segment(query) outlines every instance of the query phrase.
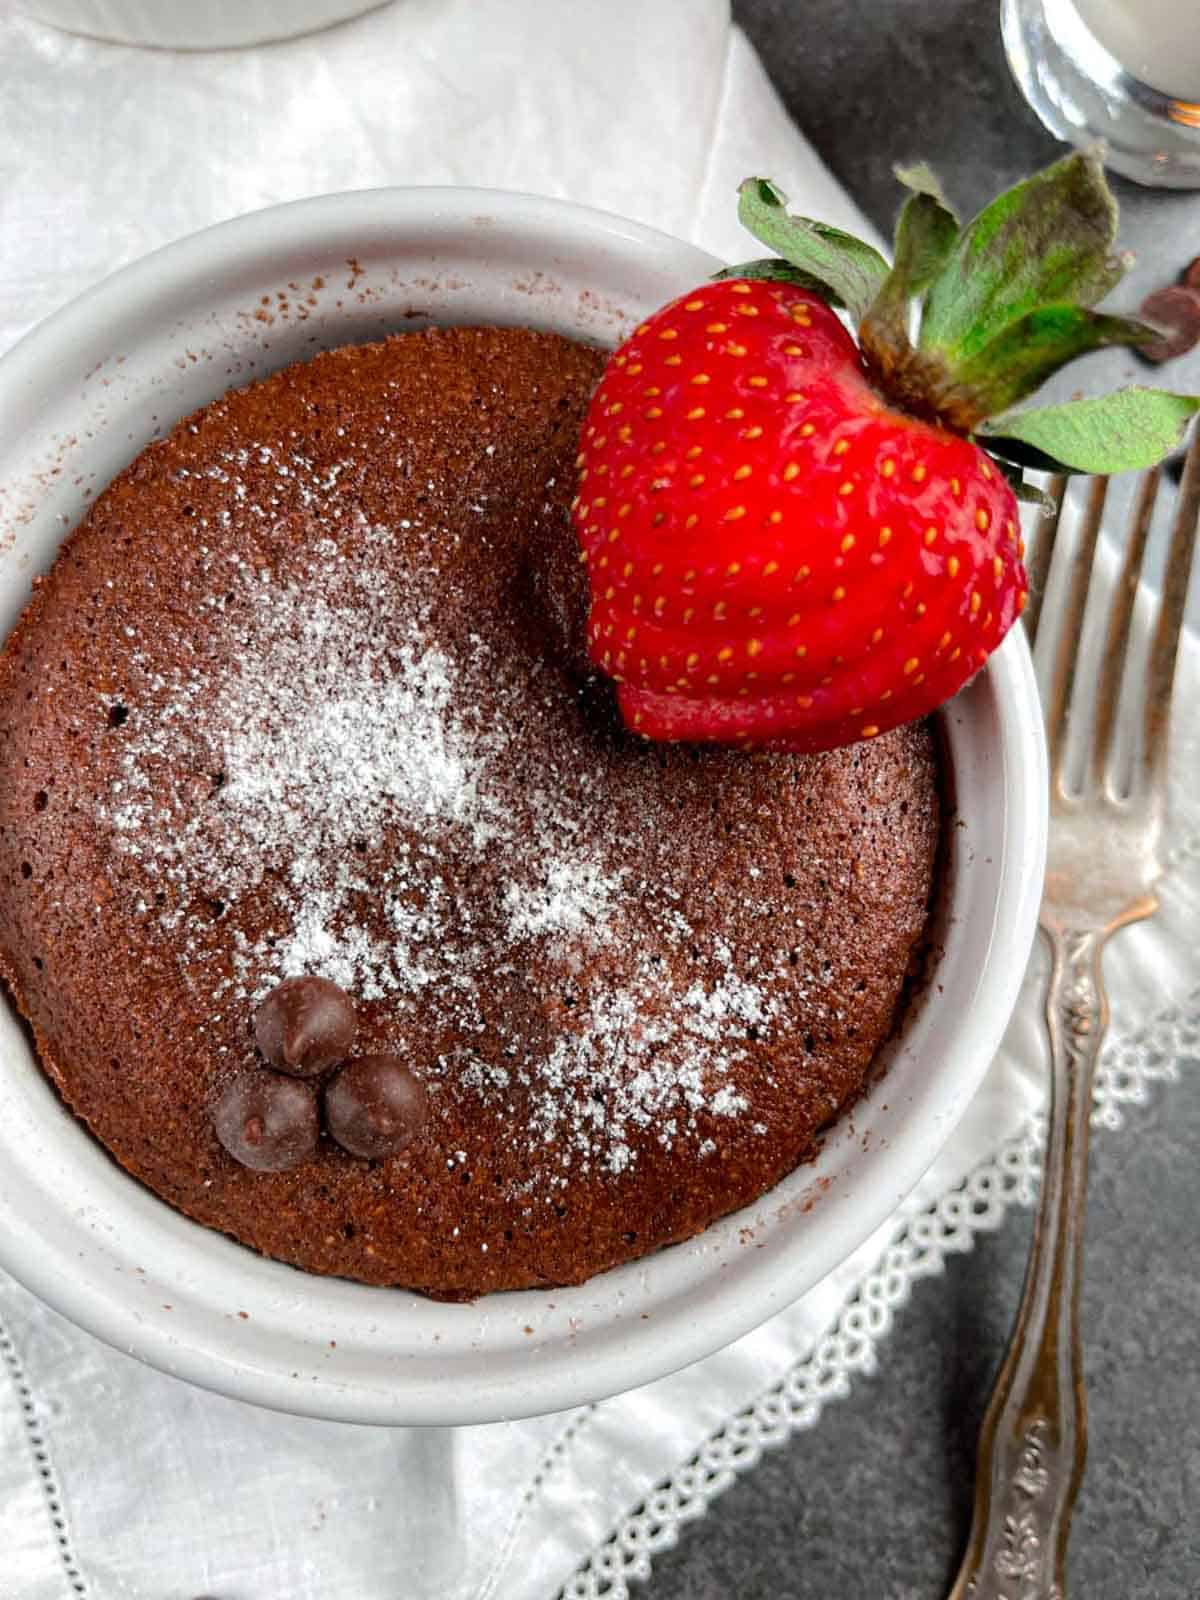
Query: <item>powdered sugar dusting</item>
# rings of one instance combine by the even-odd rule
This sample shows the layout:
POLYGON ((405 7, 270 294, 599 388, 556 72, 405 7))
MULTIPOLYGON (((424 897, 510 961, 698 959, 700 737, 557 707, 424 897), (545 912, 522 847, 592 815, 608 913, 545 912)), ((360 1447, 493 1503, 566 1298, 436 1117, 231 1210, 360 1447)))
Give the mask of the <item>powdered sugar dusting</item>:
POLYGON ((529 1081, 533 1089, 533 1124, 543 1142, 556 1145, 560 1185, 572 1166, 590 1172, 593 1162, 611 1173, 623 1172, 635 1156, 630 1136, 649 1129, 660 1145, 669 1149, 682 1132, 696 1129, 698 1113, 727 1119, 748 1109, 748 1102, 726 1079, 735 1064, 747 1058, 751 1029, 763 1030, 780 1015, 779 1001, 763 986, 742 980, 729 968, 712 987, 694 982, 680 997, 671 992, 661 964, 643 956, 627 986, 594 991, 576 1029, 563 1034, 529 1081))
MULTIPOLYGON (((369 572, 354 572, 341 603, 325 599, 320 587, 338 579, 338 547, 320 540, 307 583, 278 585, 268 573, 239 568, 228 593, 253 603, 253 649, 233 651, 216 676, 198 665, 179 672, 157 719, 127 743, 121 792, 109 817, 122 848, 186 891, 217 884, 222 902, 233 907, 269 873, 276 877, 283 916, 271 944, 238 945, 233 959, 245 993, 261 994, 282 976, 314 971, 369 999, 422 986, 432 978, 403 935, 425 931, 396 916, 397 939, 386 946, 371 938, 346 913, 356 896, 374 895, 379 888, 347 863, 375 846, 395 816, 454 828, 478 851, 496 834, 496 803, 481 785, 486 768, 503 751, 502 733, 467 729, 454 713, 454 671, 443 651, 372 634, 369 620, 373 586, 369 572), (200 808, 190 785, 163 793, 162 777, 193 765, 197 744, 208 745, 212 793, 200 808)), ((207 603, 218 631, 230 603, 225 593, 207 603)))
POLYGON ((585 856, 582 860, 551 856, 545 863, 543 879, 534 885, 510 884, 502 899, 511 938, 539 938, 551 933, 603 937, 623 873, 606 874, 585 856))
MULTIPOLYGON (((435 1079, 494 1103, 501 1120, 517 1084, 524 1092, 521 1132, 531 1150, 529 1189, 564 1186, 572 1173, 626 1171, 649 1138, 667 1149, 687 1134, 701 1157, 715 1154, 710 1121, 740 1117, 748 1108, 733 1071, 782 1019, 781 992, 798 987, 795 972, 740 969, 726 944, 699 940, 682 908, 659 906, 658 937, 688 956, 686 984, 631 936, 645 889, 562 801, 552 772, 514 797, 510 768, 519 754, 524 707, 484 718, 471 685, 483 680, 503 706, 509 668, 498 646, 473 635, 449 643, 427 597, 403 597, 385 569, 397 537, 386 527, 356 527, 349 542, 316 533, 307 506, 336 490, 337 472, 316 481, 299 454, 276 465, 306 510, 304 553, 285 570, 209 554, 200 632, 183 631, 170 649, 134 653, 145 678, 137 715, 123 732, 121 767, 106 814, 115 845, 148 879, 141 906, 155 900, 193 985, 210 972, 213 1009, 242 1015, 282 977, 309 972, 332 979, 364 1003, 382 1003, 402 1034, 405 1017, 439 1021, 458 1043, 428 1068, 435 1079), (496 1015, 489 994, 499 976, 518 986, 536 948, 548 957, 538 965, 576 989, 565 1014, 533 992, 525 1023, 496 1015)), ((238 504, 237 458, 229 460, 229 492, 238 504)), ((528 670, 511 694, 530 695, 528 670)))

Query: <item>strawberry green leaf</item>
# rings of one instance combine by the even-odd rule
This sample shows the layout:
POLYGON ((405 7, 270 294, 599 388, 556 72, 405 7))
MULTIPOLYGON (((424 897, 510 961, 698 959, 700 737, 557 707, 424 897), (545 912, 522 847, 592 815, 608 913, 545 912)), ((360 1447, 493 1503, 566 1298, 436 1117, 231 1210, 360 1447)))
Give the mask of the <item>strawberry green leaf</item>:
POLYGON ((910 330, 913 299, 939 271, 958 237, 958 224, 932 171, 923 163, 907 169, 896 168, 897 178, 913 191, 902 208, 895 232, 895 261, 859 327, 860 341, 875 370, 884 373, 902 368, 911 352, 910 330))
POLYGON ((1076 472, 1107 474, 1154 466, 1179 444, 1190 419, 1200 408, 1200 396, 1177 395, 1165 391, 1134 387, 1106 395, 997 417, 979 428, 981 445, 1008 457, 1076 472))
POLYGON ((1070 474, 1076 470, 1057 458, 1017 439, 999 438, 981 433, 975 436, 975 442, 991 456, 1002 471, 1015 470, 1035 470, 1046 473, 1061 474, 1070 474))
POLYGON ((1119 281, 1128 262, 1113 252, 1118 212, 1095 150, 1076 152, 1002 194, 969 223, 926 293, 919 347, 939 353, 955 370, 1009 325, 1045 305, 1093 306, 1119 281))
POLYGON ((1054 501, 1048 493, 1026 481, 1022 468, 1014 463, 998 458, 996 464, 1007 480, 1015 498, 1020 502, 1036 505, 1043 512, 1050 512, 1054 506, 1054 501))
POLYGON ((980 417, 992 416, 1026 399, 1059 369, 1085 353, 1114 345, 1135 346, 1154 340, 1156 331, 1132 319, 1100 314, 1075 305, 1044 306, 1012 322, 975 355, 960 363, 954 370, 955 383, 973 392, 980 417))
POLYGON ((937 275, 953 249, 959 233, 959 221, 944 195, 937 177, 924 162, 907 168, 897 167, 894 172, 899 181, 912 191, 902 209, 897 223, 894 246, 894 264, 888 281, 899 278, 907 295, 919 295, 937 275))
POLYGON ((786 282, 806 290, 836 309, 841 308, 843 303, 840 297, 817 277, 779 258, 762 258, 724 269, 713 275, 714 280, 731 279, 750 279, 786 282))
POLYGON ((877 296, 889 269, 883 257, 868 244, 843 231, 814 220, 790 215, 786 209, 786 197, 769 179, 749 178, 740 185, 738 215, 742 225, 767 247, 831 290, 859 321, 877 296))
POLYGON ((1055 502, 1052 496, 1045 491, 1029 483, 1022 478, 1010 485, 1017 502, 1034 505, 1042 514, 1051 514, 1055 508, 1055 502))

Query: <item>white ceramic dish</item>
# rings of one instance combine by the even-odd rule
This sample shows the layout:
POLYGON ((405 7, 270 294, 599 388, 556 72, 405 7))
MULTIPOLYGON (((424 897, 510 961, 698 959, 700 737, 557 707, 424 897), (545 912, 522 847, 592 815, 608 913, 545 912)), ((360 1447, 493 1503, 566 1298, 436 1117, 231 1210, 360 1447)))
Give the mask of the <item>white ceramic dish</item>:
MULTIPOLYGON (((38 1067, 12 1011, 0 1004, 0 1264, 83 1328, 168 1372, 234 1396, 303 1414, 363 1422, 451 1424, 547 1412, 639 1385, 720 1348, 802 1293, 862 1243, 911 1189, 952 1131, 989 1064, 1014 1004, 1034 930, 1045 844, 1045 767, 1034 679, 1019 629, 942 717, 960 821, 951 831, 944 950, 934 984, 912 1010, 886 1076, 828 1140, 817 1162, 696 1239, 567 1290, 502 1294, 463 1306, 301 1274, 187 1221, 124 1174, 63 1107, 38 1067)), ((0 364, 0 637, 90 498, 151 438, 221 391, 325 347, 420 324, 420 319, 522 323, 611 343, 646 311, 706 276, 716 264, 699 250, 615 217, 552 201, 480 190, 370 191, 306 201, 238 219, 185 240, 121 272, 38 328, 0 364)))
POLYGON ((248 46, 298 36, 349 19, 382 4, 386 0, 19 0, 20 11, 65 31, 110 41, 149 47, 200 50, 248 46))

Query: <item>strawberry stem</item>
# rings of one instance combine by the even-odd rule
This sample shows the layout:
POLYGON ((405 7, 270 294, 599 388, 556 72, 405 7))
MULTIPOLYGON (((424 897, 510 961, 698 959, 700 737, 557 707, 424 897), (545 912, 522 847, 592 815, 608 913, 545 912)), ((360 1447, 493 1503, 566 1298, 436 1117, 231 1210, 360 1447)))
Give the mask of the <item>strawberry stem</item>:
POLYGON ((871 246, 829 226, 787 213, 785 195, 768 179, 750 178, 740 188, 739 215, 746 228, 780 256, 726 271, 722 276, 768 277, 797 284, 854 316, 867 373, 887 404, 1003 454, 1069 470, 1120 471, 1132 459, 1127 437, 1136 434, 1138 464, 1170 452, 1199 401, 1148 390, 1126 390, 1093 402, 1081 421, 1069 406, 1015 413, 1010 410, 1066 364, 1084 354, 1113 345, 1137 346, 1155 338, 1154 331, 1134 319, 1098 313, 1091 308, 1119 281, 1131 259, 1115 252, 1117 209, 1095 150, 1075 152, 1001 195, 961 229, 932 172, 922 164, 896 173, 911 192, 898 218, 892 267, 871 246))
POLYGON ((971 434, 988 414, 975 390, 956 381, 950 369, 938 355, 916 349, 906 336, 885 324, 863 324, 859 331, 861 349, 872 382, 889 405, 912 416, 965 436, 971 434))

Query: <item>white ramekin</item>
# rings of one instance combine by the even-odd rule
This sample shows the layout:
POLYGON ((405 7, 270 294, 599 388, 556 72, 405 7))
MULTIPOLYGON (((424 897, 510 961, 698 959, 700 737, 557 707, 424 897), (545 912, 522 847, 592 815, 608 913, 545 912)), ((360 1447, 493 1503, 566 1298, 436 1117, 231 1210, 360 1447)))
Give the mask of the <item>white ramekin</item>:
POLYGON ((280 40, 311 32, 379 7, 387 0, 18 0, 19 11, 69 32, 115 42, 154 47, 196 50, 239 47, 280 40))
MULTIPOLYGON (((1023 635, 1018 629, 941 718, 958 815, 949 837, 942 953, 935 978, 912 1008, 884 1078, 827 1141, 820 1155, 755 1204, 687 1242, 565 1290, 510 1293, 459 1306, 299 1273, 188 1221, 122 1172, 66 1110, 41 1072, 12 1010, 0 1003, 0 1264, 81 1327, 164 1370, 230 1395, 303 1414, 363 1422, 449 1424, 543 1413, 640 1385, 720 1348, 793 1300, 849 1255, 890 1214, 938 1153, 983 1077, 1014 1005, 1035 927, 1045 845, 1045 762, 1035 684, 1023 635)), ((611 344, 649 309, 710 274, 717 263, 697 249, 622 219, 556 201, 480 190, 396 189, 322 197, 249 215, 193 236, 124 270, 43 324, 0 363, 0 638, 9 629, 63 536, 119 468, 179 417, 227 389, 323 348, 433 321, 522 323, 611 344)))

